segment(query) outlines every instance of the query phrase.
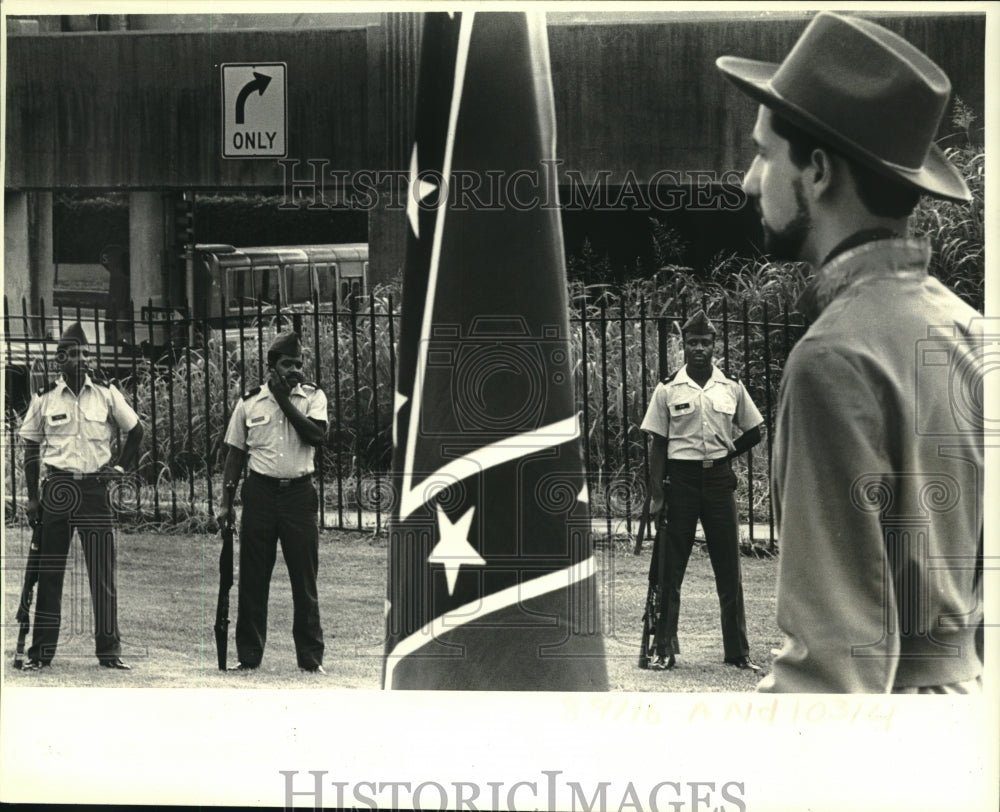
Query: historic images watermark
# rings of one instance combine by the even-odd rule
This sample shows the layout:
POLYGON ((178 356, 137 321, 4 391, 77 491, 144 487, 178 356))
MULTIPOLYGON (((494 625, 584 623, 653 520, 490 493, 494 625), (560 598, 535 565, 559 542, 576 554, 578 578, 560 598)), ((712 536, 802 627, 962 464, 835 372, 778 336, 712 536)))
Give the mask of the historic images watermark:
POLYGON ((600 170, 587 177, 581 170, 563 169, 564 160, 541 160, 539 167, 514 170, 452 170, 446 179, 437 170, 424 170, 412 176, 407 170, 329 170, 329 159, 288 159, 279 161, 284 171, 282 209, 345 210, 365 211, 378 209, 402 211, 414 206, 422 210, 435 210, 445 196, 452 211, 514 211, 549 210, 598 212, 631 211, 658 213, 677 211, 736 211, 742 209, 747 199, 742 190, 743 172, 660 169, 643 178, 630 169, 619 179, 609 170, 600 170))
POLYGON ((301 807, 351 809, 405 808, 451 810, 514 810, 529 809, 572 812, 605 812, 627 808, 641 812, 747 812, 745 783, 741 781, 683 781, 667 780, 649 785, 606 781, 582 782, 564 779, 562 770, 540 770, 539 775, 517 781, 340 781, 329 779, 327 770, 279 770, 283 783, 285 808, 301 807))

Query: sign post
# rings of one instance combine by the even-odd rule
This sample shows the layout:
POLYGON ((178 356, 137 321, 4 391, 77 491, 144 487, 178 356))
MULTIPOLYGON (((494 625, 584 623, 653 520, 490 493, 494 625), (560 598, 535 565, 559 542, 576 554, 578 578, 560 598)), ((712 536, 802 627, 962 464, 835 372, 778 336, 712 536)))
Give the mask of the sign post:
POLYGON ((228 63, 221 65, 222 75, 223 158, 262 158, 285 157, 287 153, 286 131, 287 123, 286 63, 228 63))

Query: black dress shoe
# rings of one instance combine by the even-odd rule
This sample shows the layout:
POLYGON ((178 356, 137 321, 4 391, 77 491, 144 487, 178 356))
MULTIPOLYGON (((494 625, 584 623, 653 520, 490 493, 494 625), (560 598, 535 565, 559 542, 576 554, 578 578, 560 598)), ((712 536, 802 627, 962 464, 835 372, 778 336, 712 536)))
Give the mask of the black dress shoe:
POLYGON ((120 658, 101 660, 100 664, 102 667, 119 670, 131 670, 131 666, 125 663, 120 658))
POLYGON ((233 671, 241 671, 239 672, 252 671, 257 670, 258 666, 254 665, 249 665, 239 662, 234 666, 230 667, 226 670, 233 671))
POLYGON ((650 664, 650 670, 672 670, 675 666, 676 662, 674 653, 668 656, 658 655, 650 664))
POLYGON ((24 664, 22 670, 28 672, 37 672, 49 669, 52 665, 48 662, 44 662, 37 660, 30 660, 24 664))
POLYGON ((312 674, 326 675, 326 672, 322 665, 317 665, 309 667, 300 667, 300 671, 307 673, 312 674))
POLYGON ((727 658, 724 662, 737 668, 743 670, 748 670, 754 672, 758 672, 761 670, 760 666, 755 663, 747 656, 743 656, 735 658, 727 658))

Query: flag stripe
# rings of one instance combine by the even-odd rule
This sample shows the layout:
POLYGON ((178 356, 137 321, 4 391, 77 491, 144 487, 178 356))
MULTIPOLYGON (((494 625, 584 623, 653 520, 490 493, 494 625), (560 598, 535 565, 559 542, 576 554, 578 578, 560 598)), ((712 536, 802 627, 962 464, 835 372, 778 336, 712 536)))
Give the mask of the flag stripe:
POLYGON ((408 637, 400 640, 386 657, 384 690, 392 690, 392 675, 397 663, 439 636, 505 608, 570 586, 596 574, 595 556, 590 557, 563 570, 558 570, 485 596, 479 601, 458 607, 437 617, 408 637))
POLYGON ((581 434, 579 416, 576 415, 533 431, 505 438, 488 445, 477 448, 468 454, 449 462, 420 483, 423 487, 403 491, 400 504, 400 520, 406 519, 409 515, 437 493, 437 486, 448 487, 467 478, 478 475, 490 468, 544 449, 557 446, 571 440, 578 440, 581 434))
MULTIPOLYGON (((434 304, 446 215, 455 138, 466 72, 471 35, 475 14, 463 12, 460 23, 455 72, 442 170, 442 184, 437 203, 435 228, 420 338, 417 350, 416 390, 419 394, 426 372, 427 351, 434 311, 434 304)), ((427 500, 417 497, 418 501, 414 504, 414 491, 411 487, 422 397, 417 396, 411 408, 404 468, 401 487, 401 520, 427 500)))

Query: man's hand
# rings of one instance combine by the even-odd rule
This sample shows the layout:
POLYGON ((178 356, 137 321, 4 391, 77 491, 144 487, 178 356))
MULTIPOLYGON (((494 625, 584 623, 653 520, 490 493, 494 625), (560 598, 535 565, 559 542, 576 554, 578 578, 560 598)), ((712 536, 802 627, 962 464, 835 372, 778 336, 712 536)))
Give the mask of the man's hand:
POLYGON ((283 376, 274 369, 272 369, 268 381, 269 389, 276 399, 284 399, 289 397, 292 389, 285 377, 283 376))
POLYGON ((27 505, 26 511, 30 527, 36 527, 41 521, 41 508, 39 500, 36 498, 29 498, 27 505))
POLYGON ((229 507, 223 506, 216 515, 216 520, 220 529, 235 524, 235 511, 234 507, 230 505, 229 507))
POLYGON ((651 526, 655 528, 659 526, 659 520, 664 504, 664 496, 662 492, 651 495, 649 507, 649 518, 651 526))

